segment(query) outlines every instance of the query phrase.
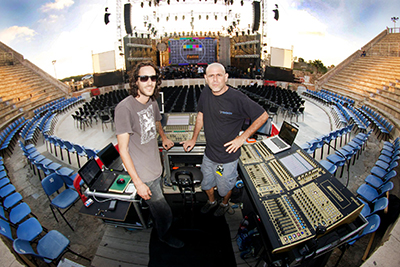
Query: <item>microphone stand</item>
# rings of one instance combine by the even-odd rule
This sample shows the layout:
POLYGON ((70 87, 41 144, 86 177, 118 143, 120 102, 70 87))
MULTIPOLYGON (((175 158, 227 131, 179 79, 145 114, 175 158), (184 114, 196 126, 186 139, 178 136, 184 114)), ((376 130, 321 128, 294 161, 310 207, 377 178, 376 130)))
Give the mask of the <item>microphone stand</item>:
POLYGON ((349 168, 351 160, 350 159, 350 163, 347 158, 343 153, 339 151, 330 144, 325 140, 324 139, 324 143, 325 143, 330 147, 342 157, 344 158, 347 165, 347 171, 348 175, 346 185, 345 187, 347 188, 349 183, 349 177, 350 175, 349 168))

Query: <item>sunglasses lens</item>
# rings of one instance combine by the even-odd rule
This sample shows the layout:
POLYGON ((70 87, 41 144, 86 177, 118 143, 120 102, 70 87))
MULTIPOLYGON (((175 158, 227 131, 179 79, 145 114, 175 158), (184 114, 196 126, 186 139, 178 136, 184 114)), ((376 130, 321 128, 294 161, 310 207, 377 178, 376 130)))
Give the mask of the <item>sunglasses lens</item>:
POLYGON ((152 82, 155 82, 157 80, 157 76, 155 75, 151 76, 139 76, 140 81, 143 82, 147 82, 149 78, 150 78, 152 82))

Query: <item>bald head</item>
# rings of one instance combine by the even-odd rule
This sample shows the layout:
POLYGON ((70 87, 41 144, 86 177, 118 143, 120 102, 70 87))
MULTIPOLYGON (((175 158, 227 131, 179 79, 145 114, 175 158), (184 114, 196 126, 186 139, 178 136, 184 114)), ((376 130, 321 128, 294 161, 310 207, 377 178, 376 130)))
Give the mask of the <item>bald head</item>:
POLYGON ((213 70, 217 69, 223 73, 225 74, 225 67, 220 63, 214 62, 216 63, 213 63, 209 65, 208 66, 206 69, 206 75, 211 69, 215 69, 213 70))

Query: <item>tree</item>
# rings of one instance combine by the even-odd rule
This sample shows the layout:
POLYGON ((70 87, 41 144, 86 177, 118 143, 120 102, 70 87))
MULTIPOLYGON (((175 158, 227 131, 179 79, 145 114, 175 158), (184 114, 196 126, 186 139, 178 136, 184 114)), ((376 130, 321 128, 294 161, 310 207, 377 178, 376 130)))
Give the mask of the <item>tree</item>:
POLYGON ((322 64, 321 60, 315 60, 311 62, 312 65, 316 67, 317 73, 326 73, 327 71, 327 67, 325 67, 323 63, 322 64))

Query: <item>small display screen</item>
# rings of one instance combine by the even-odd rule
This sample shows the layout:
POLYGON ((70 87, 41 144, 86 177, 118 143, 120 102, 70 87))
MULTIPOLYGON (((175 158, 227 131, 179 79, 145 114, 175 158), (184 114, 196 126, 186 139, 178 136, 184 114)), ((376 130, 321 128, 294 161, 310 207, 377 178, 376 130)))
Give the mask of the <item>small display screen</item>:
POLYGON ((292 177, 296 177, 302 174, 312 170, 314 167, 302 157, 299 153, 295 153, 283 158, 279 160, 285 168, 289 171, 292 176, 292 177))

